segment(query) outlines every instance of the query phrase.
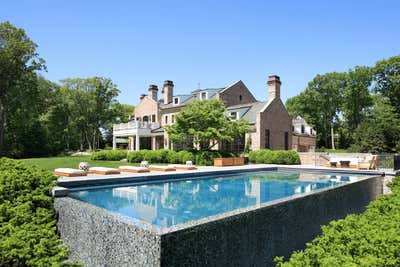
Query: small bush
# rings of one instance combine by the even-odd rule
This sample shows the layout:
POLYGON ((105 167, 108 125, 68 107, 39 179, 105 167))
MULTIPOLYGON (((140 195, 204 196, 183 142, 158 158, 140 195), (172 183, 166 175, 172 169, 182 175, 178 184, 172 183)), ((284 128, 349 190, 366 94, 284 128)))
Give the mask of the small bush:
POLYGON ((50 172, 26 165, 18 161, 5 158, 0 158, 0 262, 0 266, 80 266, 79 264, 68 262, 68 248, 62 245, 62 242, 57 234, 56 225, 56 215, 53 206, 53 199, 49 194, 50 189, 54 185, 56 178, 50 172))
POLYGON ((213 162, 214 158, 218 158, 222 157, 220 153, 218 151, 212 150, 208 150, 210 151, 198 151, 195 155, 195 161, 197 165, 201 165, 210 166, 214 164, 213 162))
POLYGON ((127 151, 125 150, 103 150, 99 151, 92 153, 91 158, 93 160, 99 160, 114 161, 118 161, 123 159, 127 157, 127 151))
POLYGON ((262 163, 267 164, 282 164, 289 165, 300 164, 300 158, 297 152, 292 150, 269 150, 263 149, 265 150, 259 150, 251 151, 249 154, 249 158, 250 162, 262 164, 262 163))
POLYGON ((277 266, 282 267, 313 266, 388 266, 393 267, 400 266, 400 248, 399 244, 400 240, 400 177, 396 177, 391 186, 392 194, 388 195, 383 195, 369 204, 366 211, 360 215, 349 215, 344 219, 333 221, 327 226, 322 227, 322 235, 316 238, 308 244, 306 250, 294 252, 288 261, 284 263, 284 257, 276 257, 277 266))

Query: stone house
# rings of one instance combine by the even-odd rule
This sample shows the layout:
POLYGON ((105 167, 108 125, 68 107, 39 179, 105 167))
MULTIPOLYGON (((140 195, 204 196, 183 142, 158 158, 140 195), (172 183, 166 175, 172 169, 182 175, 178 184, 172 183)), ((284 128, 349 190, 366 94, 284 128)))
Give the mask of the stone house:
POLYGON ((148 95, 141 95, 140 100, 131 119, 128 123, 116 124, 113 129, 113 148, 126 146, 129 150, 150 149, 183 149, 182 144, 174 144, 169 141, 167 132, 163 129, 167 125, 173 124, 175 116, 182 108, 194 100, 217 99, 221 101, 226 105, 228 116, 234 119, 244 118, 248 120, 251 127, 251 132, 231 142, 218 144, 218 148, 228 151, 237 152, 243 152, 246 143, 252 150, 263 149, 280 149, 287 150, 292 148, 292 119, 289 115, 280 97, 280 90, 281 84, 280 77, 272 74, 268 79, 266 92, 268 96, 266 101, 258 101, 242 81, 238 81, 228 86, 221 88, 208 88, 195 90, 188 94, 174 95, 174 82, 168 80, 164 81, 161 93, 162 97, 158 98, 158 85, 149 85, 148 95))
POLYGON ((292 149, 297 151, 300 152, 315 152, 316 144, 316 132, 311 126, 307 124, 306 120, 300 116, 296 116, 298 117, 293 118, 292 123, 293 127, 292 128, 292 149))

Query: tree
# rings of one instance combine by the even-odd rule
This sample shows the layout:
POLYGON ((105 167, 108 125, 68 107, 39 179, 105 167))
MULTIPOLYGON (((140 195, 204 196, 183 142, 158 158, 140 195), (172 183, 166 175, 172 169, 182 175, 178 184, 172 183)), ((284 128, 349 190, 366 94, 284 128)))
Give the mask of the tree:
POLYGON ((4 152, 4 138, 7 121, 7 117, 10 111, 11 106, 16 104, 20 100, 17 96, 24 95, 29 96, 29 92, 24 91, 32 88, 29 86, 23 86, 27 80, 29 80, 31 75, 35 75, 35 71, 40 70, 44 68, 44 62, 38 55, 36 51, 37 45, 30 40, 23 29, 17 28, 8 22, 0 23, 0 157, 4 152))
POLYGON ((391 104, 396 108, 396 112, 400 114, 400 56, 395 56, 385 60, 378 61, 373 69, 374 73, 375 86, 374 88, 376 92, 381 94, 389 100, 391 104))
POLYGON ((364 152, 370 152, 374 153, 385 152, 396 152, 400 151, 400 117, 397 113, 395 107, 392 106, 389 99, 378 95, 375 98, 375 104, 369 115, 367 117, 358 127, 355 132, 355 149, 364 152))
POLYGON ((66 94, 68 109, 69 110, 73 126, 80 131, 80 148, 83 149, 86 143, 90 151, 98 148, 103 131, 110 127, 110 121, 114 120, 115 112, 115 105, 117 105, 116 97, 118 96, 119 92, 116 85, 109 79, 100 77, 82 79, 82 78, 67 79, 62 80, 64 92, 66 94))
POLYGON ((339 113, 342 101, 342 97, 343 91, 346 85, 346 73, 341 73, 334 72, 321 75, 317 75, 308 85, 304 92, 298 96, 287 99, 286 106, 289 112, 292 116, 299 115, 305 118, 310 124, 316 128, 320 144, 327 147, 335 148, 335 129, 337 128, 339 121, 339 113))
POLYGON ((243 119, 232 121, 228 118, 226 109, 223 103, 218 100, 212 99, 214 100, 200 100, 192 102, 181 110, 175 117, 175 123, 171 126, 166 127, 169 138, 173 143, 180 143, 189 136, 193 137, 193 142, 199 146, 200 150, 205 150, 210 149, 215 146, 218 142, 224 141, 231 142, 235 138, 243 135, 250 130, 249 129, 248 122, 243 119))

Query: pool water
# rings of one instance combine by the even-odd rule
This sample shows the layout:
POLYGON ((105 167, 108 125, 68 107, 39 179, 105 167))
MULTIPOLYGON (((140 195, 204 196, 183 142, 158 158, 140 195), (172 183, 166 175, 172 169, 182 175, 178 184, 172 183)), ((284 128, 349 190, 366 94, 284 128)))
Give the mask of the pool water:
POLYGON ((299 194, 309 193, 319 189, 357 181, 361 175, 287 171, 277 171, 250 172, 192 179, 172 181, 141 185, 96 189, 83 190, 70 193, 70 197, 86 202, 113 212, 151 223, 158 226, 167 227, 246 207, 255 206, 259 204, 299 194))

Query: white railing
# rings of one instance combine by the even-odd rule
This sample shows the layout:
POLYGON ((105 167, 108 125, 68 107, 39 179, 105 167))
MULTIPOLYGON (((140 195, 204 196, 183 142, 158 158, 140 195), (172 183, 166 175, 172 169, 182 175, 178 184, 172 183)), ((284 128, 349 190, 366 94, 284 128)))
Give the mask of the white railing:
POLYGON ((127 123, 114 124, 113 127, 113 131, 131 130, 138 129, 155 129, 159 128, 159 123, 146 122, 136 121, 132 121, 127 123))

